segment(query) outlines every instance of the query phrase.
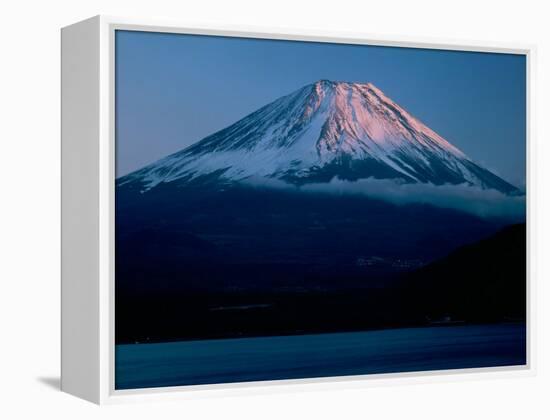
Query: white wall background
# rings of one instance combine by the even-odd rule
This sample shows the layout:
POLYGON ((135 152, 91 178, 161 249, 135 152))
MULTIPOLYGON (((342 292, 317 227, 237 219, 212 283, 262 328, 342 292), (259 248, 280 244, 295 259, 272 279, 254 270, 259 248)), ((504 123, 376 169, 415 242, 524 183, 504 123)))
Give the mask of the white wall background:
POLYGON ((0 417, 6 419, 52 417, 64 419, 113 418, 257 418, 278 419, 321 418, 492 419, 550 419, 549 312, 549 300, 548 233, 550 162, 548 120, 549 110, 550 39, 549 10, 543 1, 494 1, 464 0, 452 2, 420 0, 367 1, 231 0, 149 0, 43 1, 20 0, 2 3, 0 31, 0 181, 0 417), (362 32, 391 37, 410 36, 447 39, 532 43, 537 45, 534 142, 535 147, 536 183, 530 192, 535 200, 536 210, 533 273, 536 277, 538 375, 532 378, 447 381, 423 384, 344 389, 272 394, 164 403, 144 403, 100 408, 58 392, 60 315, 59 222, 60 145, 59 138, 60 36, 58 28, 99 13, 125 16, 166 18, 199 25, 203 22, 362 32))

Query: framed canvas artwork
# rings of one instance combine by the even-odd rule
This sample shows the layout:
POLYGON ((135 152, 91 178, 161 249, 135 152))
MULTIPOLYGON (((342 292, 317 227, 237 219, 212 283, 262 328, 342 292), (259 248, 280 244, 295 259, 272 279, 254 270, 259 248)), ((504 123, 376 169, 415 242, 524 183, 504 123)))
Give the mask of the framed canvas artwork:
POLYGON ((348 35, 255 33, 215 28, 191 29, 98 17, 62 29, 63 252, 62 307, 63 390, 99 403, 167 391, 206 390, 277 383, 289 386, 319 381, 383 378, 425 374, 530 370, 530 292, 528 270, 528 219, 529 48, 447 45, 356 38, 348 35))

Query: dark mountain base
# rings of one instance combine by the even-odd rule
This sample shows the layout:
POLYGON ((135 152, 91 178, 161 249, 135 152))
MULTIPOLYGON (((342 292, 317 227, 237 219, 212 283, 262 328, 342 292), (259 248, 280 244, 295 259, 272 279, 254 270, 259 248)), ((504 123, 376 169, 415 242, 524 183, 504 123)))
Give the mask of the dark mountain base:
POLYGON ((159 187, 145 194, 124 190, 117 192, 116 238, 116 343, 326 332, 423 325, 440 321, 491 322, 525 318, 525 225, 512 227, 485 241, 478 241, 493 234, 501 225, 458 212, 420 205, 401 207, 357 197, 341 197, 233 188, 224 189, 188 188, 181 190, 181 201, 159 187), (446 257, 453 250, 466 243, 476 243, 446 257))
POLYGON ((445 258, 405 275, 398 286, 407 297, 404 307, 409 311, 417 312, 424 308, 429 308, 428 316, 445 316, 451 319, 462 319, 477 322, 524 319, 526 315, 526 224, 518 224, 509 226, 488 238, 460 248, 445 258))

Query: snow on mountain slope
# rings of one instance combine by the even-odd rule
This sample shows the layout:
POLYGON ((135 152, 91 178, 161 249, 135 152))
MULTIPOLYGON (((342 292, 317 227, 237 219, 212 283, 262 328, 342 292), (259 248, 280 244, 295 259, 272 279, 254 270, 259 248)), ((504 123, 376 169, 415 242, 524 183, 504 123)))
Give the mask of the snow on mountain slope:
POLYGON ((278 99, 231 125, 180 151, 119 179, 118 185, 139 182, 143 191, 150 189, 161 183, 198 181, 212 179, 223 182, 238 182, 253 178, 257 182, 262 179, 275 179, 298 185, 309 183, 328 182, 335 177, 346 180, 355 180, 365 178, 390 179, 405 183, 464 184, 493 189, 506 193, 514 193, 516 188, 475 163, 462 152, 402 108, 371 83, 363 84, 321 80, 278 99))

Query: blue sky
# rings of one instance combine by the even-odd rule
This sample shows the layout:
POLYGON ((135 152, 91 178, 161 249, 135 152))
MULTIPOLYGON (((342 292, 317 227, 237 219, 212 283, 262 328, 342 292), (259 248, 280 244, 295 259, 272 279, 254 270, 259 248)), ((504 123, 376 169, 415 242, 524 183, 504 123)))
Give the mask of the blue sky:
POLYGON ((394 100, 476 161, 513 184, 523 186, 525 182, 525 156, 526 88, 525 57, 520 55, 459 52, 436 50, 215 37, 130 31, 116 31, 116 124, 117 176, 121 176, 169 154, 179 150, 234 122, 262 106, 307 84, 323 79, 373 83, 394 100))

